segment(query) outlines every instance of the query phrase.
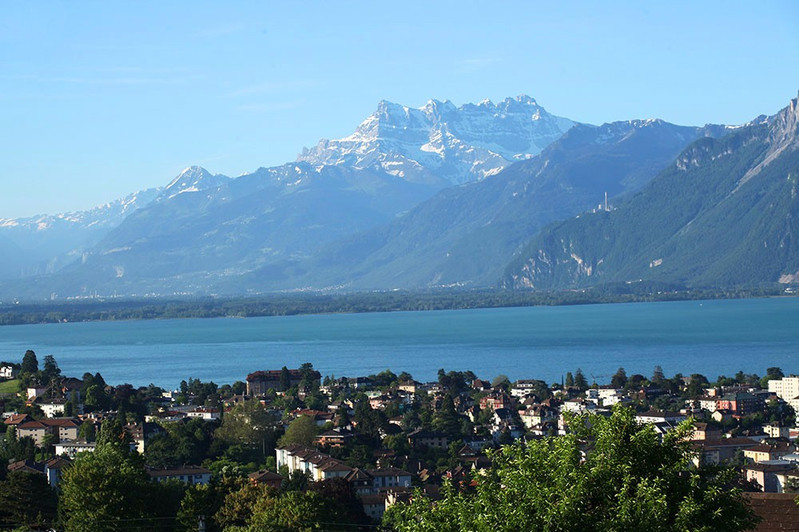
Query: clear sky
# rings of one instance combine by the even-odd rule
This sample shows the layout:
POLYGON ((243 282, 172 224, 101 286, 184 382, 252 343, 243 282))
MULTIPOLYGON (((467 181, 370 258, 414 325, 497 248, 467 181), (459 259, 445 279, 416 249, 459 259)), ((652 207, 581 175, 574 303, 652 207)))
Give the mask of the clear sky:
POLYGON ((799 89, 799 32, 794 1, 500 2, 403 1, 399 2, 188 2, 3 2, 0 6, 0 171, 0 218, 85 209, 143 188, 164 185, 186 165, 200 164, 212 172, 234 175, 294 160, 304 146, 346 135, 384 99, 418 108, 431 98, 462 103, 528 94, 554 114, 589 123, 655 117, 680 124, 741 123, 784 107, 799 89))

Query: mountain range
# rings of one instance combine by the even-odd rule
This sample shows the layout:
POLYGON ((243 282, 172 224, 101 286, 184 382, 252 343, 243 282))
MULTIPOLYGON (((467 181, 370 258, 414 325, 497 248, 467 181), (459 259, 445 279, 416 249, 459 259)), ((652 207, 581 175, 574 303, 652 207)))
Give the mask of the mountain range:
POLYGON ((162 188, 147 190, 86 212, 0 221, 0 252, 11 258, 0 266, 0 297, 29 299, 99 295, 256 294, 274 291, 378 290, 459 286, 556 289, 649 279, 689 286, 717 286, 798 281, 799 269, 794 250, 796 179, 798 175, 796 100, 773 117, 761 117, 744 126, 677 126, 657 119, 622 121, 596 126, 552 115, 527 96, 460 106, 432 100, 418 110, 383 101, 350 137, 323 141, 299 154, 297 161, 231 178, 191 166, 162 188))
POLYGON ((502 282, 505 287, 570 288, 607 283, 628 283, 644 280, 696 287, 718 287, 797 282, 799 277, 799 97, 771 118, 762 117, 720 138, 704 138, 690 145, 639 193, 620 203, 616 209, 571 219, 548 227, 534 238, 507 269, 502 282))

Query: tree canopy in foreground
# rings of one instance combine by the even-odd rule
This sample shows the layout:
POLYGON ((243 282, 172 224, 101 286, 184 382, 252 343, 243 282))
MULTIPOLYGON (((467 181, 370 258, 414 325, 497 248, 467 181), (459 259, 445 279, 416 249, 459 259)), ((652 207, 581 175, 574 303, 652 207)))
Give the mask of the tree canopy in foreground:
POLYGON ((569 531, 573 530, 670 532, 675 530, 694 531, 739 531, 753 528, 757 520, 738 489, 732 487, 737 473, 731 469, 707 466, 693 467, 692 460, 697 456, 689 440, 693 427, 687 421, 660 439, 653 426, 637 424, 631 409, 617 407, 609 418, 596 415, 573 418, 570 423, 573 432, 567 435, 506 446, 492 455, 493 467, 486 475, 475 474, 472 486, 445 486, 442 499, 432 504, 417 492, 410 504, 397 504, 388 511, 384 522, 398 531, 569 531))

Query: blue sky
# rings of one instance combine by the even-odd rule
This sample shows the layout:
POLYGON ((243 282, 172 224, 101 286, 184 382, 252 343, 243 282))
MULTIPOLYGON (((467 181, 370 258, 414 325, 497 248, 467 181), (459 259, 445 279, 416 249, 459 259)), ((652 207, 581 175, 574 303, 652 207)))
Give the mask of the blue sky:
POLYGON ((799 90, 799 33, 796 29, 794 2, 466 2, 452 2, 50 2, 7 2, 0 4, 0 159, 4 173, 0 204, 0 218, 85 209, 147 187, 163 185, 187 165, 200 164, 215 173, 233 175, 294 160, 303 146, 349 134, 382 98, 418 108, 431 98, 462 103, 528 94, 554 114, 589 123, 655 117, 682 124, 739 123, 782 109, 799 90))

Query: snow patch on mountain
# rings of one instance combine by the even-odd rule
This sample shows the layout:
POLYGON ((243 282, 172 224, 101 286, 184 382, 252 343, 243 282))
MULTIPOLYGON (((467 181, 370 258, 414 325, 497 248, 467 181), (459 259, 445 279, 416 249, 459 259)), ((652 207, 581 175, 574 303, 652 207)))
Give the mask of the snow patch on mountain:
POLYGON ((168 184, 163 190, 158 200, 171 198, 183 193, 197 192, 219 187, 223 185, 231 179, 221 174, 213 175, 205 169, 199 166, 191 166, 185 169, 168 184))
POLYGON ((346 165, 358 168, 375 168, 410 181, 429 182, 438 177, 455 184, 481 180, 496 173, 513 162, 529 158, 537 154, 576 123, 568 119, 551 115, 531 97, 523 95, 494 104, 489 100, 457 107, 450 101, 429 100, 423 107, 416 109, 383 100, 379 103, 376 111, 362 122, 351 135, 337 140, 322 139, 314 148, 305 148, 297 160, 316 165, 346 165))

